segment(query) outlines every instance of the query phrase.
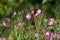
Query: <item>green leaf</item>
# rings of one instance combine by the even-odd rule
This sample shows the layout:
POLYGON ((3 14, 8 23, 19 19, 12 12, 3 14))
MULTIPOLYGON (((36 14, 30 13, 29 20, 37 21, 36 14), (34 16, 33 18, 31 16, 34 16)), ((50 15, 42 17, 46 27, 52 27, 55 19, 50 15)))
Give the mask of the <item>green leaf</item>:
POLYGON ((0 29, 2 26, 2 24, 0 24, 0 29))

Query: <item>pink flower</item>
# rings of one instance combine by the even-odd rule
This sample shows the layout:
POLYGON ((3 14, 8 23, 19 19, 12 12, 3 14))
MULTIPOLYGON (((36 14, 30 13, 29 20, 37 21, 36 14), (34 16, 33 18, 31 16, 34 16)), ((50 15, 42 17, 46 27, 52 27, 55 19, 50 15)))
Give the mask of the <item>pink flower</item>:
POLYGON ((29 14, 27 14, 26 17, 27 19, 31 19, 31 15, 29 14))
POLYGON ((58 39, 60 39, 60 33, 58 33, 57 36, 58 39))
POLYGON ((21 23, 18 23, 17 26, 21 26, 21 23))
POLYGON ((49 36, 49 32, 46 32, 46 36, 49 36))
POLYGON ((46 32, 46 30, 44 29, 42 29, 42 33, 45 34, 46 32))
POLYGON ((5 20, 7 21, 11 20, 10 19, 6 17, 5 20))
POLYGON ((2 40, 6 40, 6 38, 2 38, 2 40))
POLYGON ((53 40, 53 33, 51 31, 50 36, 50 40, 53 40))
POLYGON ((37 14, 40 14, 41 12, 41 10, 39 8, 37 11, 37 14))
POLYGON ((35 37, 38 38, 39 36, 39 34, 37 33, 35 33, 35 37))
POLYGON ((48 24, 49 25, 53 25, 54 23, 54 18, 50 18, 50 20, 48 24))
POLYGON ((6 38, 0 38, 0 40, 6 40, 6 38))
POLYGON ((37 16, 42 13, 41 12, 41 11, 42 10, 38 9, 36 14, 34 15, 37 16))
POLYGON ((1 37, 0 39, 1 40, 1 37))
POLYGON ((50 18, 50 21, 54 21, 54 18, 50 18))
POLYGON ((31 14, 34 14, 34 10, 33 11, 32 9, 31 14))
POLYGON ((14 12, 13 14, 15 17, 16 13, 16 12, 14 12))
POLYGON ((51 21, 47 24, 49 25, 53 25, 53 22, 51 21))
POLYGON ((5 27, 7 27, 7 24, 4 20, 3 25, 5 27))
POLYGON ((36 13, 35 16, 36 16, 40 15, 36 13))

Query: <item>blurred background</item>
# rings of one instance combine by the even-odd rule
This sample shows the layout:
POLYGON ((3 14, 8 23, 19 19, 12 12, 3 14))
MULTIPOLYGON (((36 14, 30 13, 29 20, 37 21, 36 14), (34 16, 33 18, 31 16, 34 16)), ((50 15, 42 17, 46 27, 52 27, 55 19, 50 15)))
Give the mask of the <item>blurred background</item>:
POLYGON ((15 11, 19 12, 18 11, 29 9, 29 10, 34 9, 40 8, 40 9, 44 11, 44 13, 46 16, 46 18, 52 17, 57 18, 59 18, 60 12, 60 0, 1 0, 0 3, 0 20, 9 15, 11 15, 11 12, 15 11))

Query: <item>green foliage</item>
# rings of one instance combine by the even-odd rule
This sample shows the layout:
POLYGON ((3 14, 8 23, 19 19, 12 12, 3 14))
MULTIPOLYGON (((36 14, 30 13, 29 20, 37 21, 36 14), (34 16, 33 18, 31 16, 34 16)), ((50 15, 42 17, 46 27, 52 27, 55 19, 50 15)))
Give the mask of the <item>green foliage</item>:
POLYGON ((1 0, 0 3, 0 37, 6 37, 7 39, 8 40, 44 40, 45 36, 42 35, 42 29, 45 28, 47 32, 48 30, 50 32, 51 29, 53 29, 58 32, 60 32, 60 29, 57 25, 57 29, 56 26, 58 22, 59 24, 60 20, 60 0, 47 0, 43 3, 44 0, 1 0), (31 20, 27 20, 26 18, 26 14, 30 12, 31 12, 31 11, 33 8, 36 14, 37 9, 41 9, 42 10, 41 15, 40 15, 36 17, 35 15, 31 17, 33 18, 32 19, 34 22, 35 23, 32 28, 30 28, 32 21, 31 20), (55 26, 55 24, 49 28, 48 26, 48 22, 50 21, 44 22, 44 18, 48 19, 48 21, 50 17, 51 19, 51 17, 55 18, 56 24, 55 26), (8 27, 4 28, 6 27, 3 27, 2 22, 3 24, 4 18, 7 18, 5 17, 10 18, 9 21, 5 21, 7 22, 8 25, 9 23, 8 27), (38 33, 39 35, 39 37, 37 38, 35 37, 35 33, 38 33), (23 23, 25 25, 20 24, 22 25, 18 27, 17 24, 19 23, 23 23), (15 10, 17 14, 14 16, 13 13, 15 10), (14 30, 14 26, 16 26, 16 27, 14 30), (23 12, 21 11, 24 10, 23 12))

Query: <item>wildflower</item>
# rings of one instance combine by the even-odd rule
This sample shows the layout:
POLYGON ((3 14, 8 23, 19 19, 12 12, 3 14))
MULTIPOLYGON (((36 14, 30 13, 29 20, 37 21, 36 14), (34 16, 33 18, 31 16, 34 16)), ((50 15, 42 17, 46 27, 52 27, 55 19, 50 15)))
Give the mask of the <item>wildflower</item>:
POLYGON ((46 30, 44 29, 42 29, 42 33, 45 34, 46 32, 46 30))
POLYGON ((12 14, 15 16, 16 15, 16 11, 12 14))
POLYGON ((39 10, 38 8, 37 13, 40 14, 41 12, 40 8, 39 10))
POLYGON ((1 37, 0 39, 1 40, 1 37))
POLYGON ((60 33, 58 33, 57 36, 58 39, 60 39, 60 33))
POLYGON ((37 33, 35 33, 35 37, 38 38, 39 36, 39 34, 37 33))
POLYGON ((31 15, 29 14, 27 14, 26 17, 27 19, 31 19, 31 15))
POLYGON ((49 20, 45 19, 44 18, 44 22, 47 22, 49 20))
POLYGON ((5 27, 7 27, 7 24, 4 20, 3 25, 5 27))
POLYGON ((33 11, 32 9, 31 14, 34 14, 34 10, 33 11))
POLYGON ((51 32, 50 35, 50 40, 53 40, 53 32, 51 32))
POLYGON ((2 40, 6 40, 6 38, 2 38, 2 40))
POLYGON ((41 14, 41 10, 39 9, 38 9, 36 14, 34 15, 36 16, 40 14, 41 14))
POLYGON ((51 21, 47 24, 49 25, 53 25, 53 22, 51 21))
POLYGON ((50 32, 46 32, 45 36, 46 34, 46 38, 44 39, 49 40, 49 36, 50 32))
POLYGON ((7 21, 11 20, 10 19, 6 17, 5 20, 7 21))
POLYGON ((22 27, 26 24, 24 23, 18 23, 17 25, 18 27, 22 27))
POLYGON ((19 28, 15 25, 14 24, 14 29, 17 30, 19 28))
POLYGON ((54 18, 50 18, 50 20, 48 24, 49 25, 53 25, 54 23, 54 18))
POLYGON ((18 23, 17 26, 21 26, 21 23, 18 23))
POLYGON ((46 32, 46 36, 49 36, 49 32, 46 32))
POLYGON ((50 21, 54 21, 54 18, 50 18, 50 21))
POLYGON ((0 38, 0 40, 6 40, 6 38, 0 38))

